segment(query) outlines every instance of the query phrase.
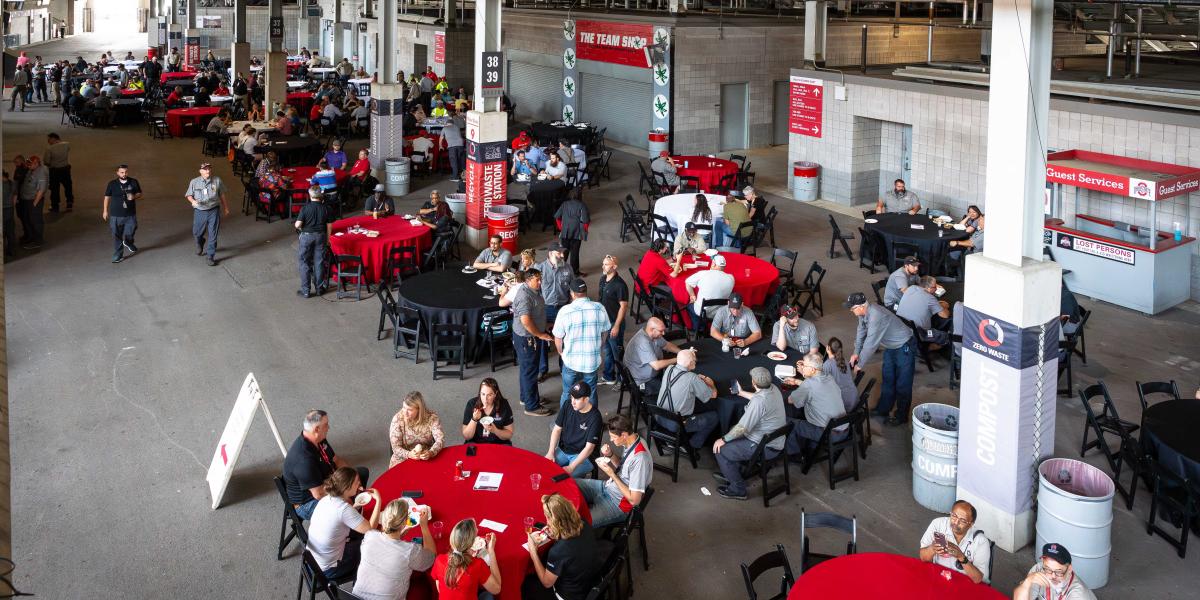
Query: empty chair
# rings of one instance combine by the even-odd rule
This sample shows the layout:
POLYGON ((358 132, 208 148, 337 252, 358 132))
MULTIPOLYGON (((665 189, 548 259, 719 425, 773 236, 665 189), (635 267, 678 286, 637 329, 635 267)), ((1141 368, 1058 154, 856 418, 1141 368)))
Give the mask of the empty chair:
POLYGON ((433 364, 433 379, 437 380, 439 376, 457 374, 460 380, 464 379, 466 359, 465 345, 467 329, 467 325, 450 323, 438 323, 432 325, 430 335, 430 345, 433 364), (439 362, 445 361, 448 366, 457 361, 458 369, 451 369, 439 368, 439 362))
POLYGON ((398 305, 396 309, 397 313, 393 346, 394 358, 413 358, 415 364, 419 363, 419 354, 421 343, 428 343, 424 336, 424 322, 417 310, 411 307, 398 305))
POLYGON ((656 214, 650 214, 654 224, 652 239, 664 239, 673 244, 677 233, 675 229, 664 216, 656 214))
POLYGON ((1112 470, 1117 471, 1116 460, 1105 434, 1110 433, 1115 435, 1130 434, 1139 429, 1139 425, 1121 419, 1103 381, 1100 381, 1079 391, 1079 396, 1085 410, 1086 418, 1082 444, 1080 452, 1082 458, 1090 448, 1099 448, 1105 456, 1112 470), (1097 413, 1092 403, 1096 398, 1100 398, 1102 402, 1101 410, 1097 413), (1088 438, 1092 432, 1097 438, 1089 442, 1088 438))
POLYGON ((842 556, 841 554, 824 554, 811 552, 808 534, 808 529, 827 528, 847 533, 850 537, 847 543, 845 555, 855 554, 857 550, 857 527, 856 516, 846 517, 833 513, 822 512, 816 513, 808 513, 802 508, 801 515, 800 532, 802 540, 802 556, 800 568, 801 574, 823 561, 842 556))
POLYGON ((848 241, 854 239, 854 233, 843 233, 831 213, 827 216, 831 226, 832 234, 828 254, 830 258, 836 258, 838 255, 835 249, 835 245, 840 243, 849 260, 854 261, 853 254, 849 246, 848 241))
POLYGON ((789 285, 794 284, 794 267, 798 254, 793 251, 781 248, 774 248, 770 261, 777 269, 782 282, 789 285))
POLYGON ((746 165, 747 157, 742 155, 731 154, 728 160, 738 163, 739 171, 743 171, 746 169, 746 165))
POLYGON ((885 290, 887 283, 887 279, 882 279, 871 283, 871 287, 877 300, 877 303, 893 311, 893 307, 888 306, 883 299, 883 291, 885 290))
POLYGON ((1139 399, 1144 412, 1149 406, 1146 396, 1152 394, 1162 394, 1166 396, 1165 400, 1173 399, 1178 401, 1181 397, 1178 388, 1174 379, 1166 382, 1160 381, 1143 383, 1139 381, 1135 382, 1139 399))
POLYGON ((365 280, 365 272, 363 262, 360 257, 352 255, 334 255, 333 267, 337 270, 334 277, 336 288, 336 297, 339 299, 351 297, 352 293, 347 289, 350 284, 354 285, 353 296, 357 300, 361 300, 363 287, 369 287, 365 280))
MULTIPOLYGON (((910 256, 919 256, 919 248, 915 245, 902 242, 893 242, 889 256, 888 255, 889 264, 888 268, 889 272, 893 272, 903 264, 904 259, 910 256)), ((929 267, 923 261, 921 266, 924 270, 929 267)))
POLYGON ((874 232, 870 232, 860 226, 858 230, 861 238, 860 243, 860 248, 859 267, 867 270, 874 275, 876 266, 882 266, 886 265, 886 258, 883 252, 883 243, 879 236, 874 232))
POLYGON ((1189 531, 1194 521, 1200 514, 1200 485, 1193 479, 1182 477, 1162 464, 1152 460, 1153 472, 1153 494, 1150 513, 1147 523, 1147 533, 1161 536, 1176 549, 1180 559, 1185 557, 1189 531), (1173 527, 1177 521, 1179 525, 1178 538, 1158 524, 1160 507, 1168 510, 1166 518, 1173 527))
POLYGON ((397 287, 404 278, 420 274, 418 263, 418 252, 416 246, 407 245, 397 246, 389 249, 383 276, 383 283, 388 287, 397 287))
POLYGON ((1114 470, 1112 478, 1116 489, 1126 500, 1127 509, 1132 510, 1139 480, 1150 477, 1152 482, 1153 469, 1152 460, 1146 453, 1141 443, 1128 433, 1123 431, 1119 433, 1121 440, 1121 445, 1115 456, 1114 470), (1130 483, 1127 489, 1122 483, 1122 470, 1131 472, 1130 483))
POLYGON ((641 408, 647 412, 648 437, 652 445, 656 445, 659 457, 668 452, 672 454, 672 463, 669 467, 652 460, 654 469, 670 474, 673 482, 677 482, 679 467, 680 453, 686 454, 694 470, 698 467, 699 452, 690 446, 688 439, 690 434, 685 431, 685 419, 679 414, 661 407, 652 400, 646 400, 641 408), (675 429, 673 432, 660 424, 656 417, 675 423, 675 429))
POLYGON ((826 270, 814 261, 810 267, 801 285, 796 288, 795 300, 800 306, 800 312, 803 316, 810 307, 814 309, 824 316, 823 301, 821 289, 821 284, 826 274, 826 270))
POLYGON ((761 576, 776 569, 780 569, 779 592, 763 600, 785 600, 795 580, 783 545, 776 545, 776 549, 757 558, 749 564, 741 563, 740 567, 747 590, 747 596, 749 600, 758 600, 759 598, 754 586, 755 581, 761 576))

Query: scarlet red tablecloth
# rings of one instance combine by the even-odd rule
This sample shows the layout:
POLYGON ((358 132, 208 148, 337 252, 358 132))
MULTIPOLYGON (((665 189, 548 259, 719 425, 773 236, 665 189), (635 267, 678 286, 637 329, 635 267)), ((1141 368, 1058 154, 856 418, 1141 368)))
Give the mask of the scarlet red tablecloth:
POLYGON ((864 553, 840 557, 819 564, 802 575, 789 592, 789 600, 816 598, 870 599, 891 598, 911 600, 1002 600, 1007 597, 986 584, 975 584, 967 577, 950 569, 908 557, 882 553, 864 553))
POLYGON ((382 280, 389 252, 393 248, 407 245, 416 247, 419 261, 421 254, 430 247, 432 236, 431 229, 424 225, 414 225, 400 216, 393 216, 376 219, 369 216, 357 216, 336 221, 332 228, 334 235, 328 240, 334 254, 360 256, 363 262, 364 271, 370 281, 377 282, 382 280), (366 229, 380 231, 380 236, 372 238, 362 234, 344 233, 351 227, 356 224, 366 229), (336 235, 341 231, 344 235, 336 235))
MULTIPOLYGON (((725 272, 733 276, 735 280, 734 291, 741 293, 745 306, 754 307, 761 306, 779 285, 779 277, 777 268, 766 261, 753 256, 735 253, 721 252, 727 261, 725 272)), ((701 255, 694 260, 701 265, 694 269, 687 269, 675 277, 668 277, 667 282, 671 289, 675 299, 681 306, 687 304, 689 300, 685 281, 689 276, 709 267, 709 256, 701 255)), ((685 255, 683 261, 690 264, 693 260, 690 255, 685 255)))
POLYGON ((287 95, 287 103, 292 106, 296 107, 299 114, 304 115, 308 114, 312 106, 314 94, 311 92, 289 92, 287 95))
POLYGON ((730 174, 736 174, 739 169, 737 163, 728 160, 703 156, 675 156, 674 160, 676 165, 676 171, 679 176, 692 176, 697 178, 702 192, 714 191, 720 183, 722 178, 730 174))
POLYGON ((133 98, 140 97, 145 95, 145 91, 141 89, 121 89, 121 96, 124 98, 133 98))
MULTIPOLYGON (((290 190, 298 192, 306 192, 311 185, 310 180, 317 172, 316 166, 308 166, 306 167, 292 167, 281 169, 280 172, 291 180, 290 190)), ((335 181, 339 187, 343 186, 349 175, 348 171, 342 170, 335 170, 335 181)))
MULTIPOLYGON (((526 542, 523 519, 531 516, 538 522, 546 522, 539 502, 542 495, 557 492, 575 505, 583 517, 590 522, 590 513, 579 489, 571 478, 557 483, 550 478, 563 472, 561 467, 539 455, 513 446, 484 444, 475 446, 478 455, 466 457, 467 445, 446 447, 435 459, 428 461, 408 460, 390 469, 378 478, 372 486, 380 492, 381 500, 386 504, 408 490, 420 490, 424 495, 416 501, 431 508, 433 521, 442 521, 444 528, 443 538, 436 541, 439 554, 449 551, 449 536, 454 525, 464 518, 475 518, 477 525, 485 518, 508 526, 503 533, 497 532, 496 552, 502 583, 500 600, 521 600, 521 582, 531 567, 528 552, 520 546, 526 542), (482 471, 505 474, 498 491, 476 491, 472 489, 476 475, 482 471), (453 481, 455 462, 463 460, 464 470, 471 471, 471 476, 462 481, 453 481), (542 474, 539 491, 532 491, 529 474, 542 474)), ((414 529, 407 537, 420 536, 419 529, 414 529)), ((362 511, 369 516, 373 507, 369 505, 362 511)), ((481 527, 481 533, 492 531, 481 527)))
POLYGON ((190 108, 181 108, 168 110, 165 115, 167 126, 172 136, 179 137, 184 136, 184 123, 192 123, 196 126, 192 128, 190 133, 195 134, 203 130, 209 120, 220 112, 220 107, 194 107, 190 108))
POLYGON ((161 83, 165 84, 169 81, 176 80, 194 80, 196 73, 192 71, 181 71, 177 72, 164 72, 160 77, 161 83))

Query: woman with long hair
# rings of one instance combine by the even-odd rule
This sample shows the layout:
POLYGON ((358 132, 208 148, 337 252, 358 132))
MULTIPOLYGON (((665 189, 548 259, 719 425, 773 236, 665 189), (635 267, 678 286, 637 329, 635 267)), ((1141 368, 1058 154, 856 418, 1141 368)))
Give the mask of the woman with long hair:
POLYGON ((456 524, 450 534, 450 552, 438 556, 430 573, 434 578, 440 600, 491 600, 501 590, 501 577, 495 555, 496 538, 494 533, 487 533, 485 540, 485 551, 491 558, 490 564, 479 557, 473 547, 476 542, 478 530, 474 519, 465 519, 456 524))
POLYGON ((960 221, 960 223, 970 235, 969 239, 958 241, 951 241, 949 244, 951 248, 974 248, 974 252, 982 250, 985 224, 985 217, 977 205, 970 205, 965 216, 960 221))
MULTIPOLYGON (((371 525, 352 504, 352 500, 362 489, 362 483, 356 470, 350 467, 339 467, 321 484, 324 495, 317 503, 312 515, 308 529, 308 548, 325 576, 331 579, 339 579, 354 572, 359 567, 361 536, 371 529, 371 525)), ((379 503, 378 492, 372 491, 373 498, 379 503)))
MULTIPOLYGON (((556 597, 562 600, 584 600, 599 576, 600 559, 592 529, 586 520, 582 519, 575 507, 561 495, 556 493, 542 496, 541 503, 547 526, 547 536, 555 541, 547 553, 544 562, 538 552, 538 544, 533 531, 527 532, 527 546, 534 569, 534 576, 543 589, 553 589, 554 593, 548 597, 556 597)), ((548 595, 531 589, 529 594, 522 596, 535 598, 548 595)))
MULTIPOLYGON (((400 600, 406 597, 411 576, 414 571, 425 571, 431 568, 436 557, 435 540, 429 528, 427 511, 421 511, 418 524, 422 540, 420 544, 404 540, 403 535, 410 529, 409 520, 410 503, 407 498, 397 498, 388 503, 383 509, 373 511, 370 521, 372 529, 365 534, 361 546, 361 557, 353 592, 361 600, 400 600)), ((372 489, 375 497, 378 505, 378 494, 372 489)))
POLYGON ((822 366, 822 371, 833 378, 841 391, 844 407, 848 412, 856 405, 858 393, 853 378, 853 373, 849 367, 844 355, 843 343, 838 337, 832 337, 826 346, 826 358, 822 366))
POLYGON ((402 402, 401 408, 394 416, 390 424, 389 433, 392 452, 389 468, 408 459, 428 460, 434 458, 444 446, 444 436, 438 415, 429 410, 420 392, 414 391, 406 395, 402 402))
POLYGON ((695 197, 694 207, 691 222, 697 224, 712 224, 712 213, 706 195, 698 193, 695 197))
POLYGON ((488 377, 481 381, 478 395, 467 402, 464 412, 462 428, 462 433, 465 443, 505 444, 510 445, 514 429, 513 411, 501 392, 498 383, 494 378, 488 377))

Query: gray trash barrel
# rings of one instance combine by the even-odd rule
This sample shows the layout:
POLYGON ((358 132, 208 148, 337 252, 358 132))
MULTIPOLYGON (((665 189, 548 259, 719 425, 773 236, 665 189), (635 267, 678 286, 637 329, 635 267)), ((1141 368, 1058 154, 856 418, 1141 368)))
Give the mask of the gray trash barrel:
POLYGON ((816 163, 803 161, 796 161, 793 166, 793 198, 798 201, 815 201, 818 197, 820 165, 816 163))
POLYGON ((397 158, 388 158, 384 161, 385 167, 385 192, 388 196, 397 197, 405 196, 409 193, 411 166, 410 160, 406 157, 401 157, 397 158))
POLYGON ((465 210, 466 198, 466 194, 458 193, 446 194, 446 201, 453 215, 454 220, 464 224, 467 222, 465 210))
POLYGON ((649 130, 648 139, 649 156, 651 160, 658 157, 662 151, 667 151, 669 144, 669 133, 661 129, 649 130))
POLYGON ((916 407, 913 412, 913 428, 912 491, 914 499, 924 507, 943 514, 949 512, 956 498, 959 409, 950 405, 927 403, 916 407))
POLYGON ((1059 543, 1071 553, 1075 574, 1092 590, 1102 587, 1107 583, 1111 550, 1111 533, 1115 487, 1109 476, 1099 469, 1077 460, 1061 458, 1051 458, 1042 462, 1039 469, 1038 511, 1036 521, 1035 555, 1039 555, 1045 543, 1059 543))

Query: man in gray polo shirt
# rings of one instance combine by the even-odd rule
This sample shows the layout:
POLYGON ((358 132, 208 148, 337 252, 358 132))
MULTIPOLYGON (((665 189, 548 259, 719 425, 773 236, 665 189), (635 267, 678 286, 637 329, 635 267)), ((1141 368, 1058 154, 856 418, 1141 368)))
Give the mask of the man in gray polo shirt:
POLYGON ((903 179, 895 179, 893 190, 882 195, 877 202, 876 210, 877 214, 890 213, 900 213, 917 214, 921 209, 921 205, 916 194, 907 190, 903 179))
MULTIPOLYGON (((718 395, 715 384, 711 378, 694 372, 696 361, 696 349, 685 349, 678 354, 676 364, 666 368, 663 375, 663 382, 657 400, 657 405, 684 418, 684 430, 692 434, 689 440, 691 447, 699 450, 719 424, 719 417, 715 411, 695 412, 697 401, 704 404, 718 395)), ((670 431, 675 431, 677 426, 676 421, 657 416, 656 421, 664 428, 670 431)))
POLYGON ((880 399, 874 415, 884 417, 888 425, 899 425, 907 422, 912 395, 912 386, 917 346, 912 330, 895 315, 883 307, 868 302, 864 293, 853 293, 843 303, 858 319, 854 353, 850 358, 849 363, 857 373, 870 360, 880 347, 884 348, 883 356, 882 383, 880 399), (897 405, 896 416, 889 416, 893 405, 897 405))
POLYGON ((738 292, 732 292, 729 297, 727 305, 718 307, 713 315, 709 333, 711 337, 719 341, 724 341, 726 337, 731 337, 731 345, 739 347, 749 346, 761 339, 762 335, 760 326, 754 314, 743 306, 743 298, 738 292))
MULTIPOLYGON (((754 367, 750 373, 755 390, 751 392, 743 389, 738 391, 738 395, 748 400, 743 416, 730 431, 714 443, 713 449, 720 471, 713 473, 714 478, 723 483, 718 489, 718 494, 729 499, 748 500, 746 483, 740 472, 741 465, 752 457, 759 443, 768 435, 786 424, 787 420, 781 393, 772 383, 771 373, 763 367, 754 367)), ((769 443, 765 455, 771 459, 785 448, 785 439, 779 438, 769 443)))
POLYGON ((918 285, 910 286, 905 292, 896 310, 897 316, 909 320, 919 329, 926 331, 934 331, 934 337, 925 339, 940 344, 945 344, 949 339, 949 335, 944 329, 951 315, 948 303, 938 300, 936 296, 937 282, 933 277, 925 276, 920 278, 918 285), (931 318, 936 315, 941 319, 935 329, 931 318))
MULTIPOLYGON (((799 372, 804 378, 803 382, 793 378, 786 378, 785 383, 798 386, 787 398, 794 407, 804 410, 804 419, 793 419, 794 427, 787 440, 787 450, 790 455, 796 455, 814 446, 820 439, 829 421, 845 416, 845 412, 840 389, 832 377, 822 371, 823 361, 818 353, 808 353, 798 364, 799 372)), ((847 424, 832 432, 836 441, 844 437, 849 429, 847 424)))
POLYGON ((912 285, 917 283, 920 264, 919 258, 913 256, 906 257, 902 266, 889 275, 884 294, 884 305, 892 311, 900 301, 905 290, 912 285))
POLYGON ((536 268, 530 268, 525 275, 525 285, 519 288, 512 303, 513 319, 513 340, 519 371, 520 394, 525 414, 533 416, 549 416, 552 412, 543 407, 538 391, 537 369, 544 356, 546 342, 554 339, 546 330, 546 307, 541 295, 542 275, 536 268))
POLYGON ((224 185, 220 178, 211 174, 211 163, 202 163, 199 168, 199 176, 191 180, 186 192, 186 198, 194 209, 192 232, 198 247, 197 255, 207 255, 207 266, 217 266, 215 255, 221 216, 228 216, 229 212, 224 185))
POLYGON ((789 348, 806 353, 817 349, 820 345, 815 325, 800 317, 799 310, 794 306, 783 306, 780 311, 781 317, 773 324, 770 341, 772 345, 780 351, 785 351, 789 348))
POLYGON ((661 380, 661 371, 676 362, 676 357, 664 358, 663 353, 664 349, 677 354, 681 351, 679 347, 663 338, 666 328, 664 321, 656 317, 651 317, 646 323, 643 329, 638 330, 630 339, 626 346, 624 364, 629 371, 635 385, 641 389, 646 398, 657 398, 661 380))

